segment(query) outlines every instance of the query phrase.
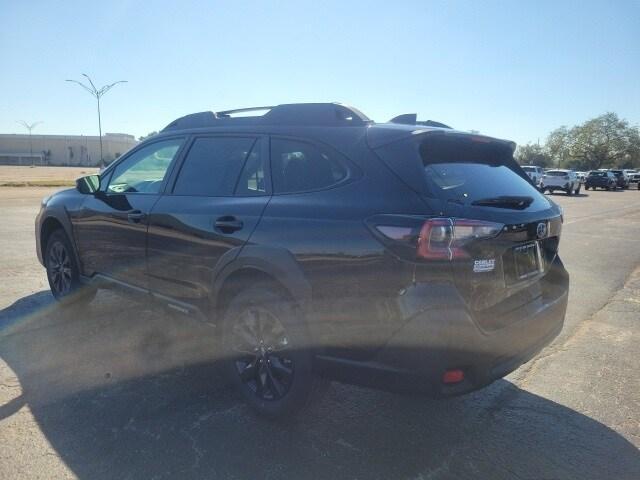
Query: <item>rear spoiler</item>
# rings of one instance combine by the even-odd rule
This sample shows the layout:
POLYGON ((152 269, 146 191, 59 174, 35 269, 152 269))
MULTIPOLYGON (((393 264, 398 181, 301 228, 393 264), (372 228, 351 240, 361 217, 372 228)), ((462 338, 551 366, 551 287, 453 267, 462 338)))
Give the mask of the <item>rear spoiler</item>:
POLYGON ((440 122, 432 120, 420 121, 417 120, 417 114, 414 113, 410 114, 402 114, 395 117, 391 119, 388 123, 400 124, 409 125, 417 125, 450 129, 452 129, 452 127, 440 122))

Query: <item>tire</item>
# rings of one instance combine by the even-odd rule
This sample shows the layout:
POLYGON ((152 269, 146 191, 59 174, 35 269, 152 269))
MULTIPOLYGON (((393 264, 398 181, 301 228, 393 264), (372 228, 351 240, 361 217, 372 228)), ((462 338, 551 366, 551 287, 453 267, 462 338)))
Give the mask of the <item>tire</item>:
POLYGON ((565 192, 567 196, 571 196, 573 192, 571 188, 572 187, 570 187, 566 189, 565 192))
POLYGON ((612 188, 609 186, 607 186, 606 189, 608 191, 610 191, 612 188))
POLYGON ((580 194, 581 186, 579 183, 578 185, 574 193, 576 194, 574 195, 578 195, 580 194))
POLYGON ((328 382, 316 376, 313 371, 313 350, 309 333, 296 304, 277 290, 267 284, 249 286, 233 298, 223 316, 222 329, 222 345, 224 353, 224 367, 231 381, 247 403, 259 414, 269 417, 281 417, 294 415, 317 398, 317 394, 326 389, 328 382))
POLYGON ((80 275, 71 244, 66 234, 62 229, 58 229, 49 236, 45 250, 44 260, 49 284, 52 294, 56 300, 65 305, 72 304, 87 304, 95 297, 96 289, 82 285, 80 281, 80 275))

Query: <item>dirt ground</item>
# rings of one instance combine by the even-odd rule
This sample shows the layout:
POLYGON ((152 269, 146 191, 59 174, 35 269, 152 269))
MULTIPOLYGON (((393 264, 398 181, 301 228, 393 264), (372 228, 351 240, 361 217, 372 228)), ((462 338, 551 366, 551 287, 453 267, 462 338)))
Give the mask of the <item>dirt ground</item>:
POLYGON ((7 185, 58 186, 73 185, 77 178, 86 175, 98 173, 99 169, 92 167, 37 166, 33 167, 25 166, 20 166, 0 165, 0 186, 7 185))

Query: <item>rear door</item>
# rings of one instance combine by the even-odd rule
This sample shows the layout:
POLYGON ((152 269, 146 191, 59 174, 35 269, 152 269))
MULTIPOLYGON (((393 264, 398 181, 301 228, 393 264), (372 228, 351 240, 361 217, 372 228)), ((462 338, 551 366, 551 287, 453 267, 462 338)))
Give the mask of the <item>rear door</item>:
POLYGON ((258 135, 197 136, 192 141, 182 163, 171 178, 167 192, 155 205, 149 217, 147 259, 151 290, 155 293, 189 305, 196 306, 207 299, 213 282, 214 271, 219 263, 233 260, 248 239, 257 224, 270 197, 270 190, 266 164, 268 157, 266 140, 258 135))

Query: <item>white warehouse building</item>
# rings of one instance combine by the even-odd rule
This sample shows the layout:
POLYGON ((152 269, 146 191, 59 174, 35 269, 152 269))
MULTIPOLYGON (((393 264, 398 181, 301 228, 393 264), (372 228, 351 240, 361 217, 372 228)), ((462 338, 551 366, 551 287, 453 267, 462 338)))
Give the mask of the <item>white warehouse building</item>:
MULTIPOLYGON (((33 165, 78 166, 98 166, 100 162, 100 147, 99 136, 65 135, 39 135, 33 134, 30 139, 28 134, 0 134, 0 165, 33 165)), ((107 164, 120 156, 137 144, 134 136, 126 134, 112 133, 106 133, 102 138, 104 159, 107 164)))

